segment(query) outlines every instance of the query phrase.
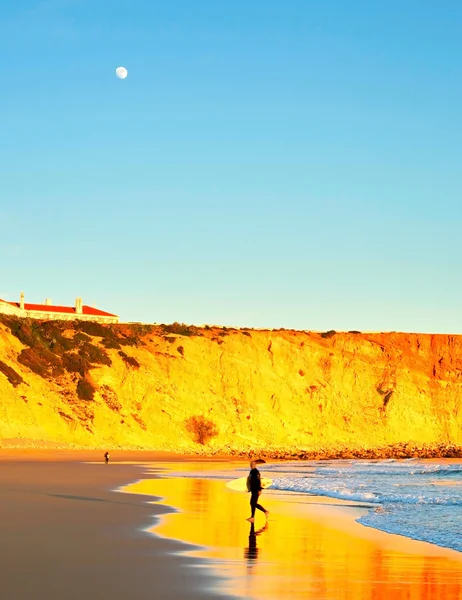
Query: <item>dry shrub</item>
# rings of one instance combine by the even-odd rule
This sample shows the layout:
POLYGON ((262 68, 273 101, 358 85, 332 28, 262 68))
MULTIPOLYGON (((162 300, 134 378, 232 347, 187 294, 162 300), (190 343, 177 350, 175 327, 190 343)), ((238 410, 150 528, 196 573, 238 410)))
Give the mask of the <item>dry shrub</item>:
POLYGON ((94 321, 85 321, 75 320, 74 323, 74 328, 79 331, 93 337, 110 338, 116 337, 111 327, 94 321))
POLYGON ((66 326, 65 322, 57 321, 40 321, 33 319, 25 319, 17 317, 2 315, 0 319, 10 330, 12 334, 26 346, 36 349, 43 348, 49 349, 55 354, 60 355, 67 350, 71 350, 73 346, 73 341, 63 336, 63 332, 66 326))
POLYGON ((324 332, 320 334, 322 338, 328 339, 336 335, 337 332, 334 330, 330 330, 326 332, 324 332))
POLYGON ((194 441, 199 444, 205 445, 214 437, 218 434, 215 424, 210 420, 203 416, 193 416, 186 420, 186 428, 193 436, 194 441))
POLYGON ((111 324, 102 324, 97 322, 87 321, 74 321, 73 325, 75 329, 88 335, 93 337, 97 337, 101 338, 102 344, 109 349, 118 349, 122 346, 136 346, 143 343, 139 337, 153 330, 151 326, 144 326, 135 324, 131 326, 119 326, 111 324))
POLYGON ((52 378, 62 375, 64 372, 61 359, 50 351, 42 346, 37 346, 33 348, 27 348, 22 351, 18 357, 18 362, 27 367, 36 374, 44 378, 52 378))
POLYGON ((87 342, 91 342, 92 340, 92 338, 86 334, 82 332, 78 332, 80 333, 75 334, 74 338, 73 338, 75 342, 82 343, 87 342))
POLYGON ((126 365, 134 368, 138 368, 140 367, 140 363, 138 362, 136 358, 129 356, 124 352, 120 349, 118 353, 120 355, 126 365))
POLYGON ((164 333, 168 333, 173 334, 185 336, 198 336, 202 335, 197 327, 193 326, 189 326, 184 324, 175 322, 175 323, 169 325, 161 324, 160 326, 164 333))
POLYGON ((112 362, 110 358, 105 350, 97 346, 90 343, 84 343, 79 355, 90 363, 106 365, 107 366, 111 366, 112 362))
POLYGON ((103 339, 102 342, 103 346, 107 349, 119 349, 121 348, 121 344, 117 340, 111 339, 103 339))
POLYGON ((3 373, 7 378, 10 384, 14 387, 16 387, 24 381, 22 377, 11 367, 5 364, 4 362, 0 361, 0 373, 3 373))
POLYGON ((38 343, 39 339, 37 328, 38 323, 34 322, 30 319, 23 319, 14 316, 0 315, 0 322, 4 323, 10 330, 13 335, 26 346, 32 347, 38 343))
POLYGON ((65 322, 52 320, 48 321, 40 322, 37 328, 37 334, 43 344, 47 346, 56 354, 60 355, 67 351, 71 350, 74 346, 73 340, 63 336, 63 332, 66 326, 65 322))
POLYGON ((109 409, 115 412, 119 412, 121 410, 122 406, 118 399, 118 397, 116 393, 113 389, 106 385, 102 385, 100 389, 100 393, 102 397, 109 409))
POLYGON ((75 353, 67 353, 63 355, 62 360, 64 368, 69 372, 77 373, 84 376, 87 372, 92 366, 86 359, 79 355, 75 353))
POLYGON ((77 393, 78 397, 82 400, 88 401, 92 401, 94 398, 95 388, 91 382, 85 379, 79 379, 77 386, 77 393))
POLYGON ((130 332, 130 336, 126 336, 131 339, 136 339, 140 342, 140 338, 153 333, 156 329, 156 326, 152 324, 147 324, 136 322, 128 325, 124 325, 124 329, 130 332))

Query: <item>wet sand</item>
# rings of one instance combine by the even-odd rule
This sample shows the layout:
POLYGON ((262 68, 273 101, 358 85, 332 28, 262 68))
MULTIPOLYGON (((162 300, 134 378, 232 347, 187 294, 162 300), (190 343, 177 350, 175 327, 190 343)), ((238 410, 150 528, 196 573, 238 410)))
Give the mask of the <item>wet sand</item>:
MULTIPOLYGON (((111 490, 139 478, 145 470, 137 466, 113 463, 85 464, 75 460, 100 460, 100 453, 71 454, 63 452, 54 461, 54 453, 43 453, 40 460, 30 460, 31 453, 1 452, 0 457, 0 504, 1 510, 0 533, 0 599, 5 600, 140 600, 189 598, 193 599, 224 598, 218 591, 221 584, 220 578, 207 570, 204 560, 178 554, 186 548, 183 543, 156 538, 145 531, 167 508, 146 503, 149 499, 138 495, 122 494, 111 490)), ((142 460, 140 453, 117 456, 129 460, 142 460)), ((151 453, 146 453, 144 460, 157 458, 151 453)))
MULTIPOLYGON (((127 488, 132 492, 149 493, 164 497, 163 502, 175 506, 180 512, 166 515, 152 531, 156 535, 180 539, 203 547, 195 555, 212 559, 218 571, 230 578, 226 590, 242 597, 259 599, 374 600, 462 600, 462 553, 365 527, 354 521, 366 511, 364 507, 320 497, 309 497, 304 495, 263 492, 261 502, 271 513, 266 527, 264 514, 257 512, 254 529, 245 519, 249 516, 248 495, 230 491, 220 479, 168 478, 145 480, 127 488)), ((199 470, 204 466, 191 464, 187 468, 199 470)))
POLYGON ((102 464, 99 453, 7 453, 0 453, 0 504, 2 511, 0 534, 1 600, 55 600, 182 599, 240 597, 260 599, 373 600, 462 600, 462 554, 383 533, 354 523, 364 509, 314 497, 308 505, 296 495, 263 494, 262 503, 272 512, 266 529, 264 515, 258 514, 254 530, 245 520, 248 515, 248 495, 228 490, 223 481, 186 478, 168 478, 168 469, 195 470, 226 469, 227 465, 217 461, 190 462, 152 453, 117 453, 117 459, 123 461, 154 461, 163 476, 153 479, 146 467, 118 463, 102 464), (78 460, 98 460, 98 464, 84 464, 78 460), (126 493, 112 491, 123 486, 126 493))

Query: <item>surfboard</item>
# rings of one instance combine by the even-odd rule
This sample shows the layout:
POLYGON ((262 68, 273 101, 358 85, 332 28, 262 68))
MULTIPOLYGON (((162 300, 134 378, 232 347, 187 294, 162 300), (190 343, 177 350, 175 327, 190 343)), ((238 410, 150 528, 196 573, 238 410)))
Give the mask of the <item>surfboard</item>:
MULTIPOLYGON (((240 477, 242 478, 235 479, 228 482, 226 484, 227 487, 235 491, 243 492, 247 492, 247 477, 240 477)), ((263 489, 268 488, 272 483, 272 479, 264 477, 261 477, 261 484, 263 489)))

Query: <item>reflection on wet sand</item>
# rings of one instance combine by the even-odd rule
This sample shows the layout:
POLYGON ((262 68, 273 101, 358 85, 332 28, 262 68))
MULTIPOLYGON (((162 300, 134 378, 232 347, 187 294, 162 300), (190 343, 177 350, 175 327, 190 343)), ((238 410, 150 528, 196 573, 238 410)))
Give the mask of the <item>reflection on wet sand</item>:
POLYGON ((308 506, 287 502, 265 493, 264 501, 271 514, 269 524, 265 526, 265 517, 257 515, 255 526, 247 523, 249 495, 228 490, 223 481, 187 478, 145 480, 129 487, 126 491, 153 494, 181 511, 165 516, 160 524, 152 529, 156 534, 185 541, 204 548, 198 553, 211 559, 221 572, 229 578, 230 586, 225 591, 251 598, 265 599, 368 600, 462 600, 462 561, 433 551, 431 546, 414 544, 405 539, 378 533, 354 523, 358 509, 332 509, 342 512, 341 518, 317 505, 308 506))
POLYGON ((244 556, 250 564, 258 558, 257 536, 267 530, 268 524, 266 523, 264 527, 261 528, 257 531, 255 531, 255 526, 253 522, 250 526, 250 529, 248 541, 248 546, 244 552, 244 556))

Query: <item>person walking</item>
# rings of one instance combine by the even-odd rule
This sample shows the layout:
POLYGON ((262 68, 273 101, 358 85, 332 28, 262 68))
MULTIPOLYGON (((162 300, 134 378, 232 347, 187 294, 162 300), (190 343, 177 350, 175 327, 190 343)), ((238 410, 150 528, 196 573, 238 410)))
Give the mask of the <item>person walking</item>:
POLYGON ((109 462, 109 456, 110 456, 108 451, 106 451, 104 455, 105 463, 108 464, 109 462))
POLYGON ((246 520, 254 524, 255 518, 255 513, 256 509, 257 509, 265 513, 267 518, 269 513, 262 505, 260 505, 258 501, 262 491, 261 478, 260 473, 257 468, 257 464, 256 461, 251 461, 250 466, 251 469, 247 479, 247 489, 251 494, 250 504, 251 508, 251 517, 246 520))

